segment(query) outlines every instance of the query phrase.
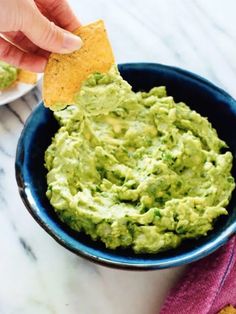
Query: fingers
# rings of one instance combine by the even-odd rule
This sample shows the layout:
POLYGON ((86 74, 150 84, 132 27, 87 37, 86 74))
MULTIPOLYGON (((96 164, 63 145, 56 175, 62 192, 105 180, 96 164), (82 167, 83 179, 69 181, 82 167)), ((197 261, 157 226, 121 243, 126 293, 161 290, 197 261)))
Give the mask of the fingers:
POLYGON ((9 63, 27 70, 38 72, 43 72, 48 58, 49 52, 66 53, 72 52, 79 49, 82 45, 81 39, 69 32, 80 26, 80 23, 70 8, 66 0, 36 0, 32 2, 25 2, 24 13, 23 19, 21 21, 19 31, 9 32, 3 32, 4 37, 2 38, 0 33, 0 59, 1 59, 9 63), (59 27, 49 20, 51 20, 62 27, 59 27))
POLYGON ((42 8, 44 12, 43 13, 51 20, 61 27, 71 32, 75 30, 77 28, 81 26, 81 24, 76 16, 73 12, 68 3, 66 0, 36 0, 36 4, 41 8, 42 8))
POLYGON ((5 38, 15 45, 19 47, 20 49, 25 51, 28 52, 35 53, 42 56, 47 57, 49 56, 49 52, 40 48, 33 43, 21 32, 20 31, 16 32, 12 31, 14 32, 7 32, 1 33, 4 37, 5 38))
POLYGON ((36 54, 28 53, 21 50, 15 46, 11 43, 0 37, 0 59, 17 67, 27 70, 35 72, 43 72, 47 62, 47 58, 40 56, 36 54))
POLYGON ((69 32, 64 30, 57 26, 52 22, 50 21, 44 16, 41 13, 37 8, 32 7, 32 9, 27 11, 21 31, 36 45, 43 49, 53 52, 62 53, 67 53, 72 52, 79 49, 82 45, 82 41, 79 37, 74 35, 69 32))

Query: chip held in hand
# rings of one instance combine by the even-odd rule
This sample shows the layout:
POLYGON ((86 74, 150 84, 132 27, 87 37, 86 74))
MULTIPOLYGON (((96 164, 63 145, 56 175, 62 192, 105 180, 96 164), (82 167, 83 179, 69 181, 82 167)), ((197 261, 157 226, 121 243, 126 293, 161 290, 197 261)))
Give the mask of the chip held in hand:
POLYGON ((107 34, 104 23, 101 19, 96 22, 80 27, 74 31, 74 34, 80 36, 83 42, 83 45, 81 49, 69 54, 61 54, 51 53, 45 72, 43 86, 43 98, 45 106, 54 111, 62 109, 68 105, 73 103, 75 95, 78 93, 82 84, 90 74, 96 72, 107 73, 111 67, 115 62, 113 53, 107 34))

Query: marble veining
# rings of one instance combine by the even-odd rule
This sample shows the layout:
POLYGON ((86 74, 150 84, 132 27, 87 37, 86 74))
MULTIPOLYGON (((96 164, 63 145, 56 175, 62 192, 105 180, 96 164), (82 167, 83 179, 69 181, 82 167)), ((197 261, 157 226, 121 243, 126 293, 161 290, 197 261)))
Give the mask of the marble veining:
MULTIPOLYGON (((157 314, 168 290, 182 273, 183 268, 146 272, 135 272, 115 270, 96 265, 74 255, 60 246, 38 226, 26 210, 18 194, 14 173, 14 160, 17 142, 24 124, 31 111, 41 99, 41 86, 38 86, 25 96, 0 108, 0 246, 1 250, 0 267, 0 314, 142 314, 157 314)), ((157 62, 178 66, 195 72, 207 78, 236 97, 236 24, 235 20, 236 4, 235 0, 184 0, 180 1, 142 0, 71 0, 70 2, 83 24, 99 18, 105 19, 118 64, 119 63, 140 61, 157 62)))

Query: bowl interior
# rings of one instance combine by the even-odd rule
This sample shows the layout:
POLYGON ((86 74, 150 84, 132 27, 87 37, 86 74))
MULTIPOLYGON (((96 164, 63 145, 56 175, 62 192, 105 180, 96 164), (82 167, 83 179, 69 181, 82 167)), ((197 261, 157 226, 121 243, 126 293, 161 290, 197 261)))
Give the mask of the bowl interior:
MULTIPOLYGON (((59 220, 45 195, 46 189, 46 171, 44 167, 44 153, 51 141, 52 137, 58 128, 57 123, 51 111, 45 108, 41 103, 29 118, 19 140, 16 159, 16 175, 18 184, 23 201, 35 219, 40 223, 42 227, 64 246, 77 253, 95 261, 117 267, 138 268, 157 268, 175 266, 195 260, 208 254, 224 243, 236 229, 236 190, 228 207, 229 216, 217 219, 214 230, 207 236, 196 240, 186 241, 177 249, 153 255, 149 254, 136 255, 130 250, 108 250, 102 243, 92 241, 89 237, 81 233, 74 232, 59 220)), ((119 66, 121 74, 132 86, 135 91, 142 90, 146 91, 155 86, 166 85, 168 94, 174 96, 175 101, 183 101, 202 115, 207 117, 217 131, 220 137, 225 140, 234 156, 234 166, 232 172, 235 179, 236 177, 235 157, 236 153, 236 102, 227 94, 207 81, 194 74, 176 68, 155 64, 137 63, 139 64, 124 64, 119 66)))

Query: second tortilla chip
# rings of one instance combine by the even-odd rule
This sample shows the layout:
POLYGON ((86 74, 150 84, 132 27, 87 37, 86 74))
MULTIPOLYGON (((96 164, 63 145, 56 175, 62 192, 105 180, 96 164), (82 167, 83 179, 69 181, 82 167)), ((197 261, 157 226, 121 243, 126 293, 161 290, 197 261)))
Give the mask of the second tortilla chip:
POLYGON ((46 106, 53 110, 63 109, 67 105, 73 103, 75 95, 79 90, 83 82, 88 76, 90 74, 96 72, 107 72, 115 62, 111 46, 107 36, 103 20, 98 21, 79 28, 73 33, 80 36, 83 42, 83 47, 79 50, 69 54, 51 54, 45 71, 43 87, 43 97, 45 105, 46 106))
POLYGON ((20 69, 19 71, 17 80, 20 82, 28 84, 36 84, 37 80, 37 73, 32 72, 20 69))

